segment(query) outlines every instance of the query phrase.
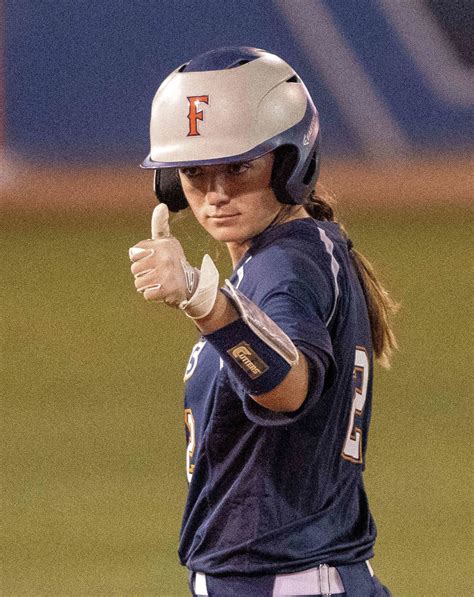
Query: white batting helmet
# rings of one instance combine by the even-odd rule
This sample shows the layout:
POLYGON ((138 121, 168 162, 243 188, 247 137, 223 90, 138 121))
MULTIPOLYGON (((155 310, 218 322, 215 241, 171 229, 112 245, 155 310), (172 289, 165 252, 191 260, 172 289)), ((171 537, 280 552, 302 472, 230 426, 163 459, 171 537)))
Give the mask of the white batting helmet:
POLYGON ((318 112, 304 84, 293 69, 279 57, 263 50, 245 47, 228 47, 214 50, 201 55, 173 71, 160 86, 155 95, 152 106, 150 130, 151 150, 141 167, 156 170, 155 189, 160 200, 166 203, 173 212, 188 206, 185 197, 177 183, 175 169, 179 167, 228 163, 252 160, 274 150, 276 155, 272 185, 278 200, 284 203, 303 203, 315 185, 318 176, 320 128, 318 112))

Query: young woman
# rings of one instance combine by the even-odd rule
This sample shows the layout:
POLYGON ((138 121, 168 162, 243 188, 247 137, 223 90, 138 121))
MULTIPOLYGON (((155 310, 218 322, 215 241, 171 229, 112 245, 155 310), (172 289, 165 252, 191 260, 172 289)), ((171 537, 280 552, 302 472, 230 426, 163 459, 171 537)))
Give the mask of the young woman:
POLYGON ((394 306, 367 263, 353 248, 343 229, 335 221, 331 206, 314 192, 319 170, 319 115, 302 81, 289 65, 275 55, 252 48, 224 48, 201 55, 174 71, 159 88, 153 102, 151 122, 151 151, 143 166, 155 170, 155 189, 160 202, 152 217, 152 239, 140 242, 129 250, 136 287, 145 299, 182 309, 202 333, 186 368, 185 415, 188 444, 186 459, 189 493, 182 526, 179 555, 190 572, 190 588, 194 595, 278 596, 283 595, 345 595, 352 597, 390 595, 374 575, 370 565, 376 534, 362 479, 372 396, 372 356, 386 364, 396 343, 387 319, 394 306), (188 207, 211 237, 226 244, 235 269, 223 288, 219 288, 219 274, 209 255, 204 257, 200 270, 191 266, 168 226, 168 212, 188 207))

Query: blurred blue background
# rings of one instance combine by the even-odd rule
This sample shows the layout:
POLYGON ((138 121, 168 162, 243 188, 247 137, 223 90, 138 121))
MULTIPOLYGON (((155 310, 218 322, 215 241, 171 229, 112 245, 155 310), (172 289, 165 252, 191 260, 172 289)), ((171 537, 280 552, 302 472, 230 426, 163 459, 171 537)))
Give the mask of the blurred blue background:
POLYGON ((297 70, 306 83, 321 112, 325 154, 338 157, 365 156, 390 157, 422 151, 465 151, 472 139, 472 43, 469 31, 469 3, 460 1, 412 0, 243 0, 224 2, 220 0, 100 0, 5 0, 5 93, 6 97, 5 136, 8 151, 30 160, 93 163, 139 162, 147 151, 148 124, 151 100, 157 87, 169 72, 197 54, 218 46, 243 45, 261 47, 282 56, 297 70))

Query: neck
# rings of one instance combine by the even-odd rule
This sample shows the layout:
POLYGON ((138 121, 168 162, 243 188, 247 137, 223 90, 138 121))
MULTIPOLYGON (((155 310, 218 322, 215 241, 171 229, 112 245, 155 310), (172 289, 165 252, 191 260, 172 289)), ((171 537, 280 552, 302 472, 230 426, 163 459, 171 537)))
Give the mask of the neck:
MULTIPOLYGON (((266 229, 272 228, 293 220, 307 218, 311 217, 306 211, 302 205, 294 206, 296 205, 288 205, 282 207, 272 222, 268 225, 266 229)), ((247 239, 241 242, 230 242, 226 243, 227 248, 232 261, 233 268, 237 264, 250 247, 252 239, 247 239)))
POLYGON ((240 242, 230 242, 226 243, 227 248, 232 261, 232 265, 235 269, 236 264, 239 262, 242 257, 250 247, 251 243, 251 239, 240 242))

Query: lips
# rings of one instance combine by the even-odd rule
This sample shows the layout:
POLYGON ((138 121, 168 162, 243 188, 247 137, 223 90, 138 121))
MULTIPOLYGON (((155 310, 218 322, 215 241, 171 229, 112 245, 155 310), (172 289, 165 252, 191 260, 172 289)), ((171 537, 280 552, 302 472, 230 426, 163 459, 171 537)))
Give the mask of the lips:
POLYGON ((228 219, 233 218, 239 215, 238 213, 234 213, 230 214, 222 214, 209 216, 210 219, 217 220, 224 220, 228 219))

